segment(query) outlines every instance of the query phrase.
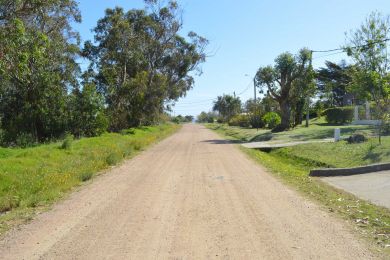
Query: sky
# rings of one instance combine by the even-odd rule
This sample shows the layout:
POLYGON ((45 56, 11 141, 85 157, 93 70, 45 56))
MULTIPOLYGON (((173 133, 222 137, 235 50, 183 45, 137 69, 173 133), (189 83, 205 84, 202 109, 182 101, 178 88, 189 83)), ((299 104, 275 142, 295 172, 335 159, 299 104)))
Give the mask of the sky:
MULTIPOLYGON (((254 96, 252 79, 259 67, 273 64, 275 58, 280 54, 287 51, 295 54, 303 47, 315 50, 325 50, 337 48, 346 43, 345 32, 358 28, 372 11, 378 11, 386 15, 390 14, 390 0, 235 0, 177 0, 183 10, 183 20, 184 24, 181 34, 185 35, 190 31, 194 31, 210 41, 207 52, 210 56, 202 66, 202 75, 196 76, 194 88, 184 97, 177 102, 172 112, 175 115, 197 115, 202 111, 211 111, 213 100, 218 96, 224 94, 238 94, 243 102, 254 96)), ((125 9, 144 8, 143 0, 80 0, 80 8, 83 18, 83 22, 74 26, 79 32, 83 41, 94 39, 91 29, 95 27, 98 19, 104 16, 104 9, 119 6, 125 9)), ((348 59, 344 54, 332 55, 319 53, 313 55, 313 64, 315 68, 323 66, 326 59, 337 63, 343 59, 348 59)))

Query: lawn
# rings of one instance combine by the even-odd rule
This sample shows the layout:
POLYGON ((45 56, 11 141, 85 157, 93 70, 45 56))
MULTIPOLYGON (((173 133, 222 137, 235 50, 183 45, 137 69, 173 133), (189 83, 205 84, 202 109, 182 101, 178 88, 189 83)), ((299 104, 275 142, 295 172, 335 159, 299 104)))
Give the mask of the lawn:
MULTIPOLYGON (((390 256, 390 210, 367 202, 347 193, 334 188, 324 183, 317 178, 312 178, 308 176, 310 169, 322 167, 348 167, 380 162, 390 162, 390 137, 384 137, 382 146, 378 144, 378 140, 374 137, 365 143, 357 144, 349 144, 343 140, 337 143, 324 143, 308 144, 276 149, 267 152, 240 147, 246 154, 260 164, 266 167, 272 173, 283 181, 309 198, 318 202, 328 211, 346 220, 364 237, 373 245, 374 250, 384 253, 386 257, 390 256)), ((274 134, 267 130, 245 129, 214 124, 205 125, 228 139, 237 141, 238 143, 252 140, 258 140, 260 136, 271 136, 270 140, 282 140, 286 141, 307 140, 328 137, 323 133, 332 133, 335 126, 313 124, 308 128, 300 127, 290 131, 274 134)), ((340 126, 345 136, 356 131, 364 131, 369 134, 375 133, 370 127, 362 126, 340 126)))
POLYGON ((334 128, 340 128, 343 139, 355 132, 362 132, 371 137, 368 142, 357 144, 349 144, 345 141, 341 141, 336 143, 317 143, 307 144, 271 150, 270 154, 275 156, 297 160, 315 167, 338 168, 359 166, 377 163, 390 162, 390 137, 383 137, 381 146, 375 136, 376 130, 370 126, 353 126, 349 125, 337 126, 324 124, 321 119, 311 121, 311 126, 307 128, 303 126, 298 127, 292 130, 279 133, 273 133, 269 130, 260 130, 245 128, 235 127, 219 124, 209 124, 208 127, 214 130, 241 142, 266 141, 273 142, 286 141, 284 142, 295 141, 303 141, 328 138, 332 138, 334 128))
POLYGON ((303 141, 319 139, 332 138, 334 137, 334 128, 340 128, 342 137, 345 138, 357 131, 365 133, 370 136, 375 136, 375 129, 370 126, 337 125, 327 124, 323 118, 315 119, 310 120, 310 126, 308 129, 302 125, 297 127, 292 130, 278 133, 271 133, 271 130, 265 129, 260 129, 258 130, 250 128, 233 127, 221 124, 208 124, 208 127, 212 128, 215 130, 221 130, 227 135, 239 140, 248 142, 267 141, 303 141))
POLYGON ((31 216, 35 209, 44 207, 59 199, 74 187, 81 184, 108 167, 118 164, 125 158, 130 158, 148 146, 175 132, 180 127, 177 125, 168 124, 156 126, 137 128, 125 131, 121 134, 107 133, 99 137, 85 138, 73 141, 69 149, 61 149, 62 142, 48 144, 30 148, 0 148, 0 233, 6 230, 11 222, 18 222, 31 216))

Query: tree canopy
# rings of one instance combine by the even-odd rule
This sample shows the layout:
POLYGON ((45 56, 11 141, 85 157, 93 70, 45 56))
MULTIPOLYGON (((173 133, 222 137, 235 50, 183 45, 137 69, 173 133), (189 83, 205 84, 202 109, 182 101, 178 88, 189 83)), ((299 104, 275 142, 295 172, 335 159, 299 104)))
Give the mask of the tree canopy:
POLYGON ((241 101, 239 97, 235 97, 230 95, 224 95, 222 96, 218 96, 216 101, 214 103, 213 107, 213 111, 218 111, 218 112, 225 122, 227 122, 235 115, 236 115, 241 112, 241 101))
POLYGON ((311 54, 310 50, 304 48, 295 56, 288 52, 280 54, 275 60, 275 65, 273 66, 260 67, 257 72, 255 79, 256 84, 261 90, 265 89, 269 96, 279 103, 281 114, 281 121, 280 130, 284 130, 289 128, 291 123, 291 111, 293 103, 292 96, 293 94, 294 84, 298 84, 298 80, 302 80, 310 73, 308 72, 312 69, 310 65, 311 54))
POLYGON ((108 112, 111 118, 111 129, 116 130, 127 127, 153 123, 164 110, 167 103, 182 97, 193 87, 194 79, 190 72, 200 72, 200 64, 205 61, 206 56, 204 52, 208 41, 191 31, 185 38, 179 34, 182 24, 178 5, 173 1, 168 2, 167 6, 159 7, 152 1, 148 1, 149 8, 145 10, 131 10, 126 12, 121 8, 107 9, 104 17, 99 20, 94 30, 96 46, 90 42, 86 42, 83 52, 84 56, 91 60, 90 71, 95 72, 94 79, 96 80, 99 91, 104 94, 108 108, 108 112))

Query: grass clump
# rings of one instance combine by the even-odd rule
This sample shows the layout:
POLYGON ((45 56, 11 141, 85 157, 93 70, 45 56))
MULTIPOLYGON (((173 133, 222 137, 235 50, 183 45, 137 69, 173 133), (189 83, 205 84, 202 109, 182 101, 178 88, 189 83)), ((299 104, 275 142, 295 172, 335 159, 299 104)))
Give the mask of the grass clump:
POLYGON ((61 145, 61 149, 68 150, 69 150, 73 147, 72 146, 74 139, 73 135, 69 134, 67 134, 61 145))
POLYGON ((79 177, 79 178, 81 182, 85 182, 91 179, 93 175, 93 173, 91 172, 84 172, 80 174, 79 177))
POLYGON ((107 165, 112 166, 117 164, 121 161, 122 157, 115 152, 111 152, 106 158, 106 161, 107 165))
POLYGON ((11 210, 12 209, 18 207, 20 203, 18 197, 9 195, 8 196, 4 196, 0 202, 0 214, 11 210))

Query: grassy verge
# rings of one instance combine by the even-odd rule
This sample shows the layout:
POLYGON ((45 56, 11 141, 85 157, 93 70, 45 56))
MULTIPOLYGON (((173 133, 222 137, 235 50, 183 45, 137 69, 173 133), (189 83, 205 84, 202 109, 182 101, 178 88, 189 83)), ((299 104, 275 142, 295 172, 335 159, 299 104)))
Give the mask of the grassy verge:
POLYGON ((271 133, 271 130, 265 129, 260 129, 258 130, 251 128, 232 127, 224 124, 208 124, 208 126, 221 131, 226 135, 242 141, 252 142, 263 141, 273 141, 277 142, 284 141, 301 141, 330 138, 333 138, 335 128, 340 128, 342 137, 348 137, 354 132, 359 131, 371 136, 376 135, 376 130, 371 126, 345 125, 337 125, 327 124, 323 118, 317 118, 310 120, 310 126, 308 129, 302 125, 297 127, 292 130, 278 133, 271 133))
POLYGON ((117 164, 126 158, 130 158, 148 146, 166 137, 179 129, 179 125, 168 124, 158 126, 137 128, 125 131, 121 134, 108 133, 98 137, 88 138, 72 141, 67 140, 62 143, 54 143, 31 148, 20 149, 12 148, 0 148, 0 234, 4 233, 9 227, 32 217, 33 213, 43 209, 57 200, 73 188, 92 178, 104 169, 117 164))
MULTIPOLYGON (((328 211, 350 222, 360 234, 375 245, 375 249, 383 253, 388 256, 390 255, 390 210, 372 204, 347 193, 334 188, 322 182, 316 178, 312 178, 308 176, 309 170, 321 166, 335 166, 340 167, 353 166, 365 164, 371 161, 373 157, 381 160, 388 161, 389 159, 390 138, 388 136, 382 146, 374 146, 369 143, 349 145, 344 142, 325 144, 314 144, 298 146, 272 150, 271 152, 264 152, 257 150, 240 147, 247 155, 270 170, 275 175, 285 183, 291 186, 309 198, 318 202, 328 211)), ((242 140, 246 138, 245 135, 236 134, 240 132, 227 126, 219 127, 216 125, 207 125, 210 129, 214 130, 226 138, 233 140, 242 140)))

